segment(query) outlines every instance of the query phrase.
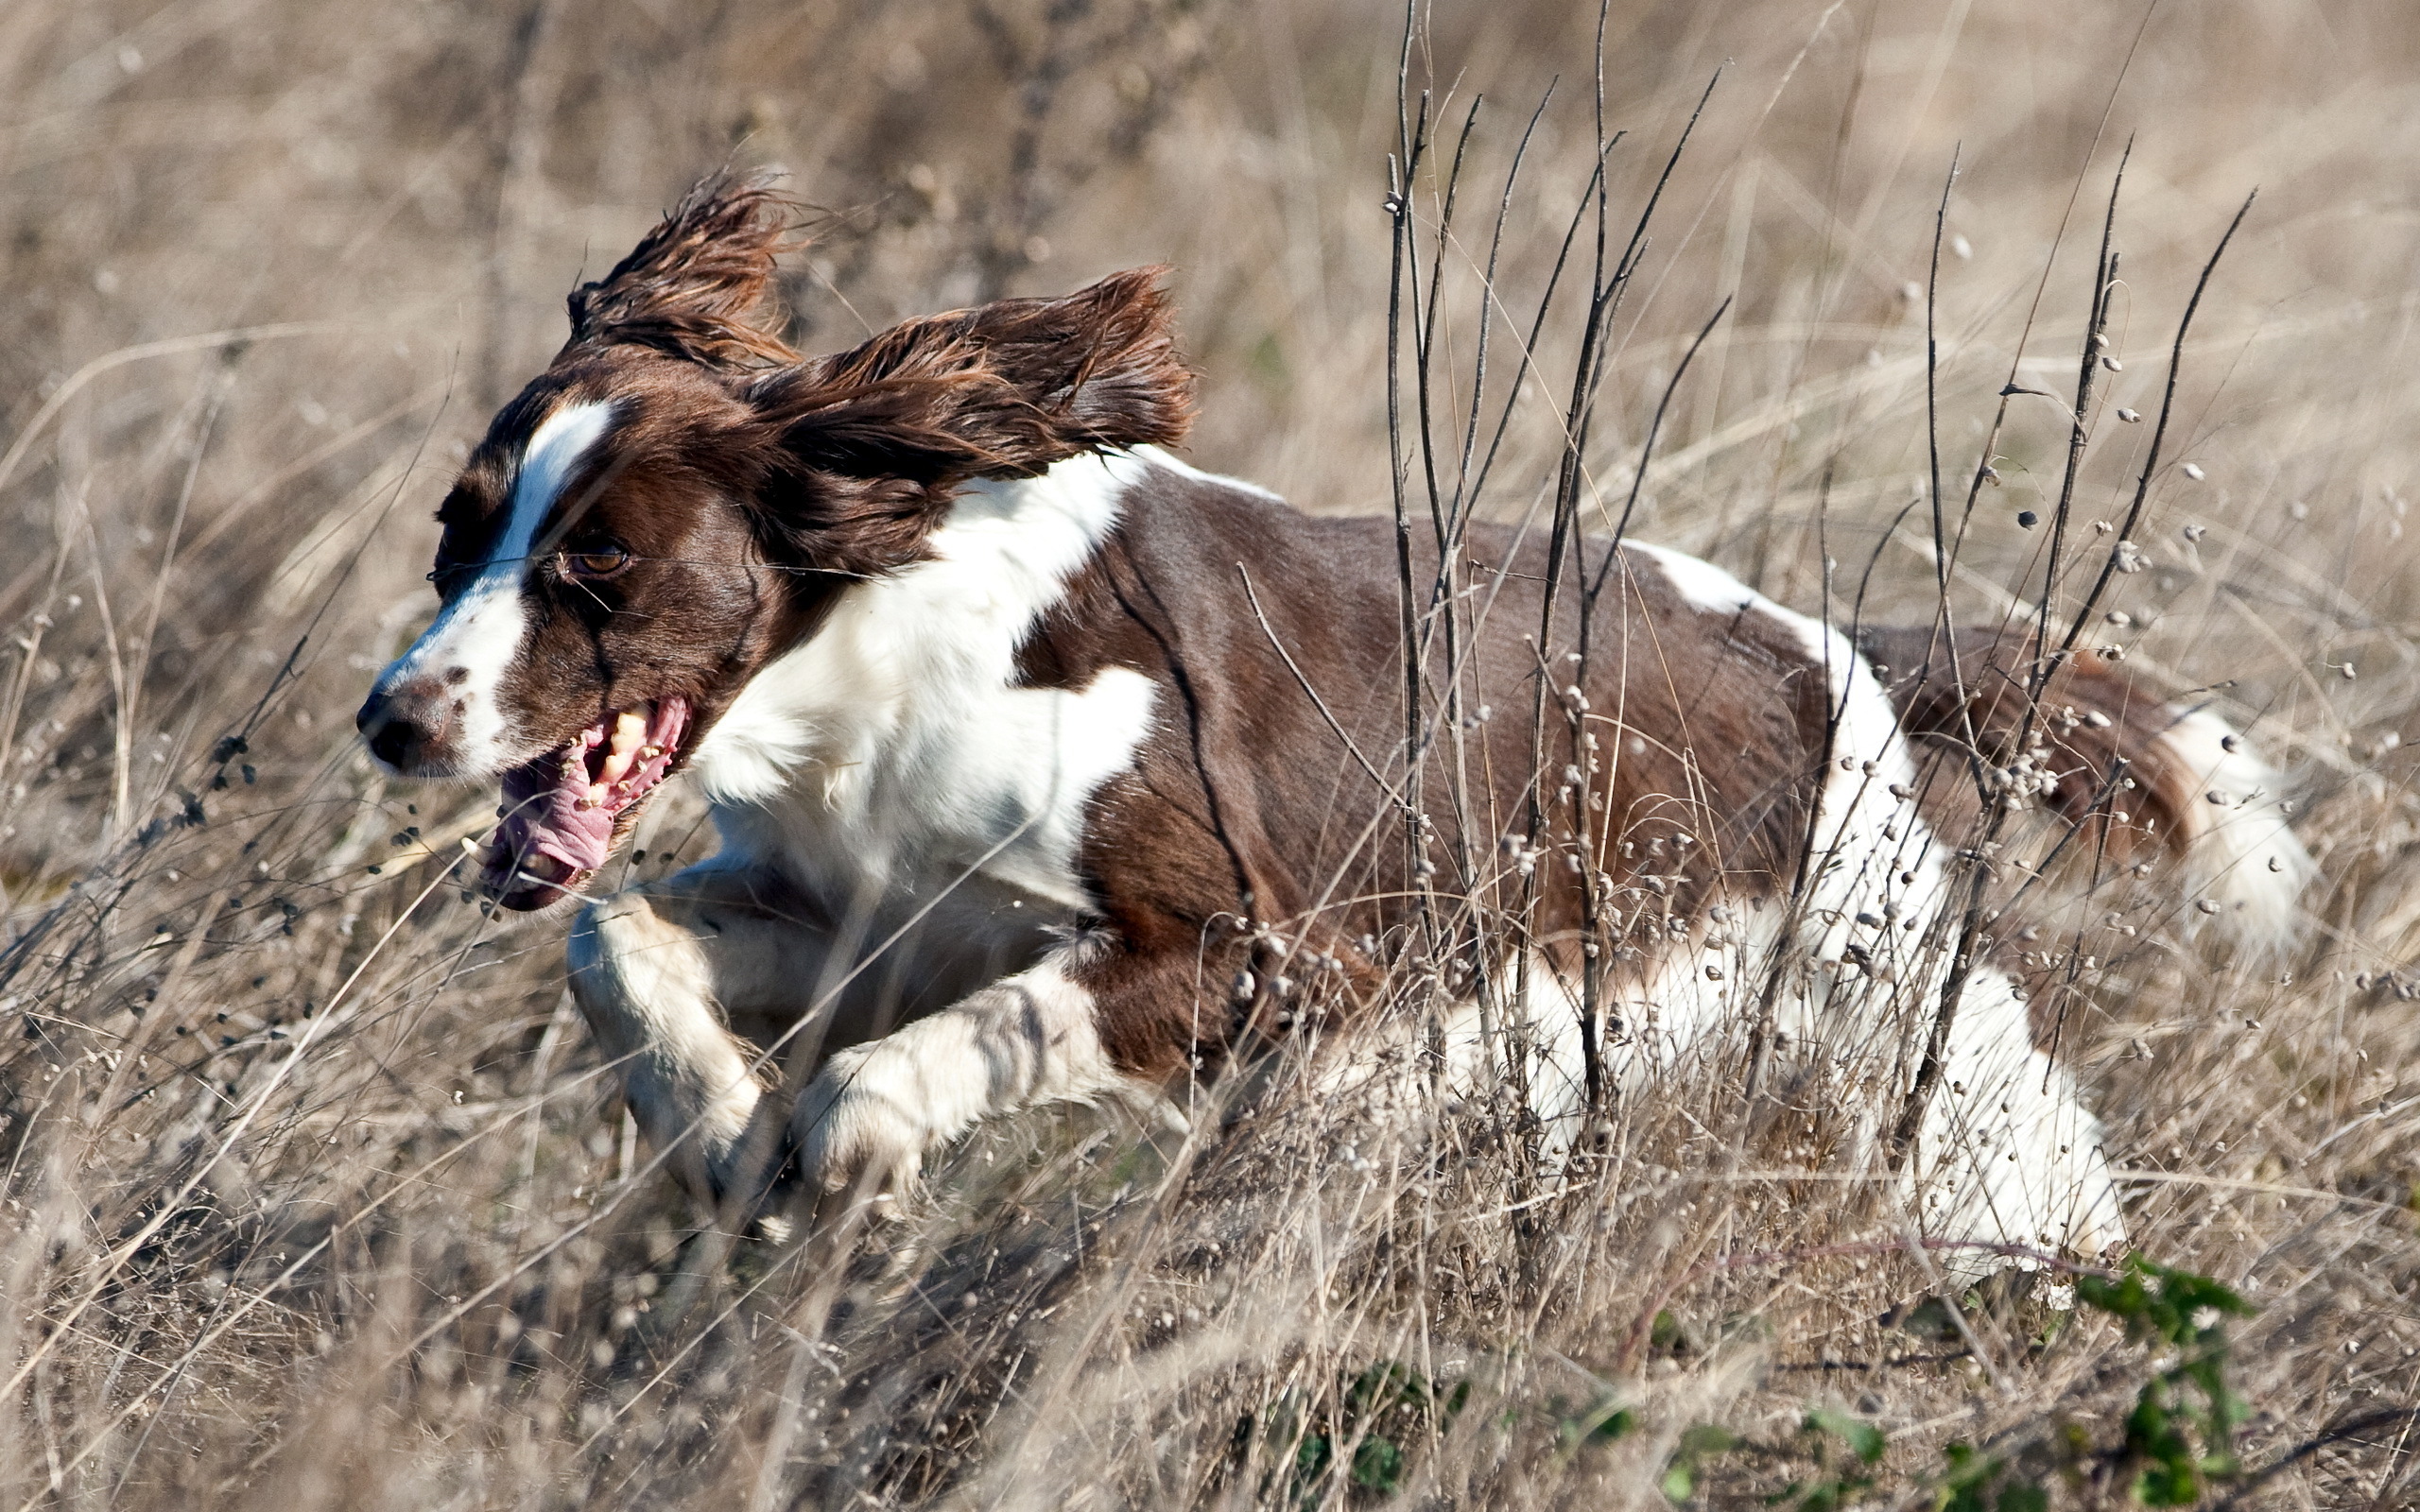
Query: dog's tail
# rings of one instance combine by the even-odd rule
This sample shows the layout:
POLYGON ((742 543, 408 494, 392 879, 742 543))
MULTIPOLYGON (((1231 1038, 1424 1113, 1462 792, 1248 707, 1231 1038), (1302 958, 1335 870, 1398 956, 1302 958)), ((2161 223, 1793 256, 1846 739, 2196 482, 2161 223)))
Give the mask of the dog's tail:
POLYGON ((2096 652, 2081 652, 2050 678, 2037 701, 2026 696, 2034 645, 2030 632, 1962 632, 1952 644, 1931 628, 1867 630, 1858 643, 1891 695, 1919 762, 1927 818, 1945 836, 1966 833, 1985 802, 2048 808, 2081 828, 2077 837, 2123 863, 2155 848, 2179 863, 2188 928, 2210 926, 2242 948, 2280 952, 2297 937, 2302 898, 2317 868, 2292 830, 2279 776, 2241 734, 2203 704, 2167 701, 2096 652))

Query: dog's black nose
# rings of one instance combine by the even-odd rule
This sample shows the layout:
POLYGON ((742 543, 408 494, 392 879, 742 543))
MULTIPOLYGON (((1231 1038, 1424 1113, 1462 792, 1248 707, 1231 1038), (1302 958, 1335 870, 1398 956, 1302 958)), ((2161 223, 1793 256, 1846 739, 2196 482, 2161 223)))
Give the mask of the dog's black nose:
POLYGON ((397 771, 409 771, 430 761, 443 726, 444 702, 441 689, 429 679, 409 679, 389 686, 383 684, 373 690, 356 715, 356 726, 372 756, 397 771))
POLYGON ((366 705, 356 721, 373 756, 389 766, 400 768, 406 765, 417 743, 417 734, 406 722, 382 714, 373 715, 371 708, 366 705))

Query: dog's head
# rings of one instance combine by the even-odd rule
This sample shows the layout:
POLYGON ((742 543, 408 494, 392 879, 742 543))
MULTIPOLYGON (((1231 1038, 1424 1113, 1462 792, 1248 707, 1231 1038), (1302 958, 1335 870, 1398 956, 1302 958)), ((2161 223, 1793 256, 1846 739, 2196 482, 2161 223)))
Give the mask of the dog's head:
POLYGON ((571 337, 550 366, 498 413, 440 509, 437 620, 377 680, 357 719, 374 757, 407 777, 503 782, 502 822, 484 857, 483 883, 507 907, 541 908, 579 888, 749 679, 777 655, 812 636, 846 586, 918 562, 958 486, 977 478, 1028 475, 1081 453, 1181 439, 1190 419, 1190 376, 1175 354, 1158 268, 1123 272, 1060 300, 1013 300, 906 322, 839 355, 804 359, 756 318, 785 237, 789 208, 762 181, 703 183, 607 276, 570 296, 571 337))

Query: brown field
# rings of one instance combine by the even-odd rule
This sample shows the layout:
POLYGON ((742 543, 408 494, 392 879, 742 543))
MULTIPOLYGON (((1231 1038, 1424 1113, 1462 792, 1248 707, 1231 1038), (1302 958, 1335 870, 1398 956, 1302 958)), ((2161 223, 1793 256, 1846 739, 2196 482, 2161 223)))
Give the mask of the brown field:
MULTIPOLYGON (((2177 1351, 2019 1285, 1892 1323, 1943 1282, 1869 1169, 1831 1158, 1849 1110, 1814 1107, 1744 1148, 1734 1081, 1676 1082, 1621 1106, 1592 1160, 1560 1179, 1476 1115, 1426 1133, 1358 1123, 1272 1084, 1251 1133, 1152 1144, 1109 1118, 1053 1114, 979 1135, 901 1216, 839 1245, 716 1246, 630 1128, 562 986, 561 920, 482 918, 450 875, 493 794, 404 787, 372 772, 350 722, 371 675, 430 614, 431 508, 484 419, 561 341, 562 294, 607 266, 703 170, 784 163, 817 236, 785 283, 800 345, 830 349, 901 316, 1167 262, 1204 387, 1192 458, 1334 513, 1390 508, 1386 347, 1401 12, 1375 0, 945 0, 942 3, 22 0, 0 16, 0 1507, 1662 1506, 1675 1464, 1704 1505, 1940 1505, 1948 1444, 1981 1445, 2057 1506, 2127 1504, 2127 1415, 2177 1351), (1819 1409, 1887 1435, 1872 1467, 1804 1421, 1819 1409)), ((2420 9, 2379 0, 1613 0, 1601 71, 1612 235, 1625 241, 1708 81, 1725 61, 1621 306, 1587 455, 1589 511, 1626 496, 1649 421, 1700 327, 1734 299, 1673 393, 1632 529, 1712 558, 1802 610, 1873 561, 1869 619, 1932 612, 1926 387, 1926 284, 1945 178, 1937 433, 1952 508, 1992 453, 1949 593, 1968 621, 2003 614, 2038 558, 2066 454, 2064 404, 2002 387, 2072 388, 2110 180, 2128 144, 2109 370, 2072 524, 2123 517, 2151 430, 2105 419, 2119 404, 2157 413, 2185 302, 2245 195, 2259 191, 2194 317, 2118 639, 2164 682, 2211 694, 2290 774, 2301 833, 2325 874, 2289 959, 2229 959, 2183 936, 2163 907, 2073 906, 2094 966, 2066 1048, 2105 1120, 2144 1253, 2241 1291, 2227 1375, 2249 1413, 2204 1504, 2330 1508, 2420 1506, 2420 576, 2406 493, 2418 493, 2420 9)), ((1425 276, 1436 251, 1438 168, 1482 94, 1444 268, 1431 383, 1443 414, 1468 401, 1487 242, 1504 206, 1489 393, 1499 403, 1593 157, 1598 15, 1583 4, 1435 5, 1409 64, 1445 136, 1412 195, 1425 276), (1505 172, 1547 84, 1557 82, 1510 196, 1505 172)), ((1486 508, 1516 517, 1552 482, 1581 301, 1567 287, 1536 346, 1486 508)), ((672 793, 640 835, 646 875, 709 850, 695 801, 672 793)))

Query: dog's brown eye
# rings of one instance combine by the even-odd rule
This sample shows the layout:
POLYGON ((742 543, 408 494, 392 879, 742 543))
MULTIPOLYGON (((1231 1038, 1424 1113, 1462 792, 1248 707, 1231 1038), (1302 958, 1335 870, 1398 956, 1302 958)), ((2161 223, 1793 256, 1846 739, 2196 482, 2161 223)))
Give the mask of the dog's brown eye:
POLYGON ((591 578, 610 576, 619 572, 631 559, 628 552, 617 544, 607 543, 564 552, 562 557, 562 570, 570 576, 591 578))

